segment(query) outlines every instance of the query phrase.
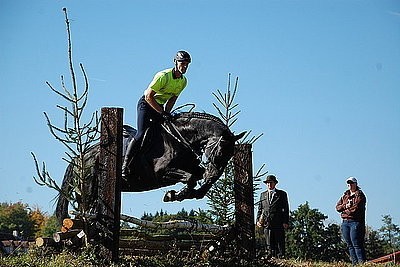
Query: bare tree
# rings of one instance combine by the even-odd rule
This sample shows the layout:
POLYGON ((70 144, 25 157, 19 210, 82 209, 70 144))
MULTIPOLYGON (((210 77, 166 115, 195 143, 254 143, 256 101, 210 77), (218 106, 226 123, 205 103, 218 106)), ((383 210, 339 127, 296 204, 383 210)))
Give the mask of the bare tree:
POLYGON ((98 117, 97 111, 92 114, 88 122, 84 122, 84 111, 88 100, 89 84, 88 78, 85 70, 82 64, 79 64, 84 80, 83 90, 78 88, 73 61, 70 22, 66 8, 63 8, 66 26, 68 42, 68 54, 71 83, 72 89, 68 89, 63 75, 61 75, 61 86, 62 90, 58 90, 47 81, 46 83, 51 90, 67 102, 70 106, 56 105, 64 114, 64 123, 62 127, 55 126, 46 112, 43 112, 51 134, 54 138, 62 143, 68 149, 65 153, 66 157, 61 158, 71 166, 73 174, 73 178, 70 186, 73 190, 68 190, 68 192, 58 185, 55 179, 50 175, 44 162, 42 164, 40 168, 37 158, 33 152, 31 152, 36 167, 37 177, 33 177, 36 183, 42 186, 46 186, 55 190, 66 198, 75 210, 79 211, 84 215, 88 210, 88 203, 86 186, 90 183, 89 179, 91 166, 86 159, 88 155, 89 150, 95 142, 99 140, 99 131, 98 129, 100 121, 98 117))

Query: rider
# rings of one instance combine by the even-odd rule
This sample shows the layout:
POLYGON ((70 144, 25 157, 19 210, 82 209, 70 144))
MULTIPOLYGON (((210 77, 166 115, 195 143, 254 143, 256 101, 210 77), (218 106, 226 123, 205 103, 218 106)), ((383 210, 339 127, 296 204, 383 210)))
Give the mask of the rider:
POLYGON ((174 60, 174 68, 163 70, 156 74, 146 90, 144 91, 144 95, 139 99, 137 107, 137 133, 130 143, 127 149, 122 167, 122 176, 126 176, 129 175, 129 163, 134 156, 134 152, 138 150, 137 145, 142 138, 146 130, 154 123, 159 124, 166 120, 170 120, 171 116, 170 113, 178 97, 187 84, 187 79, 184 75, 186 72, 191 61, 191 57, 188 52, 181 50, 176 53, 174 60))

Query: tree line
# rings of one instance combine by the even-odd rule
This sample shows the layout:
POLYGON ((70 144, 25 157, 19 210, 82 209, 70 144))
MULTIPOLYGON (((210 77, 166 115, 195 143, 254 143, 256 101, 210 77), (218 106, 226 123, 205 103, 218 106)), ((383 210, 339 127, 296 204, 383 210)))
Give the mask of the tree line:
MULTIPOLYGON (((325 224, 325 220, 329 218, 317 209, 312 209, 307 201, 296 209, 290 212, 290 226, 286 236, 287 257, 296 259, 331 262, 348 260, 346 245, 341 236, 340 225, 335 223, 325 224)), ((393 252, 400 250, 400 227, 394 223, 390 215, 384 215, 382 218, 382 226, 376 230, 371 227, 367 226, 365 242, 367 259, 374 259, 393 252)), ((150 213, 144 213, 140 219, 161 222, 165 222, 171 220, 197 220, 206 223, 218 223, 222 221, 214 210, 193 210, 187 211, 183 209, 175 214, 169 214, 164 210, 157 211, 154 215, 150 213)), ((256 232, 257 251, 262 252, 265 246, 262 232, 258 228, 256 232)), ((153 230, 146 230, 159 234, 166 230, 153 230)), ((122 227, 130 227, 127 223, 122 227)))
MULTIPOLYGON (((346 245, 342 240, 340 230, 340 225, 335 223, 325 224, 324 222, 328 217, 316 209, 311 208, 308 202, 306 202, 290 213, 290 227, 286 235, 287 255, 290 258, 294 258, 304 260, 323 261, 327 262, 338 261, 346 261, 348 258, 346 245)), ((0 203, 0 233, 7 234, 11 234, 16 230, 19 234, 21 239, 30 239, 41 236, 46 237, 51 237, 55 231, 59 231, 60 228, 54 215, 49 215, 42 211, 37 207, 32 208, 21 202, 15 203, 0 203)), ((382 218, 382 226, 376 230, 371 227, 367 226, 366 241, 366 247, 367 259, 372 259, 400 250, 400 227, 394 223, 391 215, 384 215, 382 218)), ((154 215, 151 213, 144 213, 141 219, 158 222, 164 222, 172 220, 195 220, 204 223, 217 223, 222 220, 211 210, 204 210, 200 209, 187 211, 183 209, 175 214, 170 214, 164 210, 157 211, 154 215)), ((262 251, 264 247, 263 235, 260 231, 256 230, 256 242, 258 251, 262 251)), ((129 224, 122 222, 121 228, 133 228, 129 224)), ((152 233, 160 233, 167 230, 154 230, 153 228, 152 233)))
POLYGON ((4 235, 10 235, 16 232, 16 238, 18 239, 27 240, 42 236, 46 236, 51 237, 55 231, 59 231, 60 227, 58 223, 55 215, 49 215, 38 207, 29 207, 29 205, 21 202, 11 203, 3 202, 5 203, 0 203, 0 233, 4 235))

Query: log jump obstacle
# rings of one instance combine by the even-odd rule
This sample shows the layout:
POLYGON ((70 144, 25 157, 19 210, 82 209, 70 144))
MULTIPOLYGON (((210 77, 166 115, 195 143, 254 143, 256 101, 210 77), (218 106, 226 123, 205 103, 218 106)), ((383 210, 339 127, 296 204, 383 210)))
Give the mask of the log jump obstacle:
MULTIPOLYGON (((99 201, 98 202, 98 211, 103 221, 103 226, 100 230, 104 232, 104 237, 102 244, 106 250, 107 255, 112 261, 117 261, 119 256, 120 223, 121 217, 121 184, 122 154, 123 140, 122 136, 123 128, 123 108, 113 108, 103 107, 101 113, 100 162, 101 169, 98 184, 99 201)), ((236 231, 236 241, 238 253, 250 259, 255 257, 254 207, 252 161, 251 144, 240 144, 235 146, 235 150, 233 158, 234 162, 234 184, 235 206, 235 222, 234 227, 236 231)))

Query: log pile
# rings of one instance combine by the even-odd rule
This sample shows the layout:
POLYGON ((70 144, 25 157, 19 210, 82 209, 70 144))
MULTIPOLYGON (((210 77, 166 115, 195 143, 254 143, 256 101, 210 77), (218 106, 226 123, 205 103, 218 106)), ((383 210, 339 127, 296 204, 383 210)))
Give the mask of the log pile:
POLYGON ((58 232, 54 233, 52 237, 39 237, 32 241, 10 240, 4 240, 0 241, 0 255, 3 254, 8 255, 21 252, 25 252, 31 247, 48 247, 52 248, 59 249, 66 247, 71 248, 78 248, 83 246, 86 241, 86 235, 84 231, 84 224, 82 220, 81 220, 67 218, 63 220, 63 224, 58 232))
POLYGON ((84 231, 84 223, 82 220, 67 218, 63 220, 63 224, 58 232, 54 233, 52 238, 48 237, 41 237, 37 238, 35 243, 37 247, 52 247, 56 248, 65 247, 76 248, 80 247, 84 244, 86 235, 84 231))

